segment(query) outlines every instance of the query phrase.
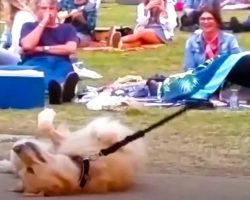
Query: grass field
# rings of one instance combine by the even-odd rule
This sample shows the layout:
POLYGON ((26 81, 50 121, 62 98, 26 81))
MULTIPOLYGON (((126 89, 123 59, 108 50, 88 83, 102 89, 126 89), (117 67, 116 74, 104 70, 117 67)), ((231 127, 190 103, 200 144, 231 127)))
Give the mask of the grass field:
MULTIPOLYGON (((225 110, 217 110, 213 111, 191 111, 168 124, 150 133, 145 137, 148 145, 149 159, 147 171, 152 172, 177 173, 202 174, 225 175, 250 175, 250 134, 249 111, 240 111, 232 112, 225 110)), ((182 62, 184 44, 188 34, 177 31, 173 43, 158 49, 124 53, 118 52, 87 52, 79 51, 79 57, 85 61, 90 68, 94 69, 102 74, 105 77, 99 81, 86 81, 87 84, 99 85, 110 82, 121 76, 129 74, 137 74, 147 77, 156 73, 167 74, 173 73, 182 70, 181 66, 182 62)), ((173 109, 144 109, 140 111, 129 110, 120 112, 99 112, 87 111, 82 105, 68 104, 53 107, 58 113, 56 123, 60 123, 64 122, 68 124, 74 129, 96 116, 110 114, 121 119, 136 129, 145 127, 153 122, 174 111, 173 109)), ((40 109, 22 111, 12 110, 1 110, 0 119, 0 133, 27 134, 36 134, 36 117, 40 109)), ((135 18, 135 7, 112 4, 103 4, 98 19, 98 26, 127 25, 133 26, 135 18)), ((223 20, 227 20, 234 15, 243 20, 249 16, 247 11, 223 12, 223 20)), ((250 47, 249 33, 237 35, 242 48, 248 50, 250 47)))

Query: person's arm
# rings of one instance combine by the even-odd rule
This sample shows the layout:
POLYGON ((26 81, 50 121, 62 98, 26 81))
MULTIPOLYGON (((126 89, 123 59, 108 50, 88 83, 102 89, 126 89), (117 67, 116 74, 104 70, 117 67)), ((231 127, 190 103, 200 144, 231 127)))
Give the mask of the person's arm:
POLYGON ((234 35, 232 39, 230 39, 230 43, 229 47, 230 49, 229 50, 231 54, 233 54, 241 52, 241 49, 235 36, 234 35))
POLYGON ((171 24, 171 20, 169 20, 169 16, 167 10, 168 12, 168 6, 166 2, 166 4, 162 3, 157 7, 160 9, 161 13, 159 17, 160 18, 159 20, 161 24, 169 28, 170 28, 169 23, 170 22, 171 24))
POLYGON ((191 69, 194 69, 195 67, 194 55, 193 54, 191 48, 192 37, 190 37, 187 41, 185 45, 184 58, 184 64, 183 62, 184 71, 187 71, 191 69))
POLYGON ((76 31, 73 26, 69 25, 60 25, 63 26, 68 26, 63 29, 61 29, 65 34, 64 33, 65 39, 65 44, 52 45, 48 46, 37 46, 34 48, 33 49, 24 51, 26 54, 37 52, 45 52, 50 54, 61 55, 66 55, 75 54, 77 49, 77 40, 78 40, 77 36, 76 31))
POLYGON ((86 27, 90 33, 94 33, 93 32, 96 26, 97 11, 94 4, 89 3, 83 13, 84 13, 84 17, 86 22, 86 27))
POLYGON ((143 26, 147 25, 149 18, 148 12, 149 12, 145 7, 143 3, 140 3, 137 7, 137 17, 136 21, 139 25, 143 26))
POLYGON ((11 34, 12 40, 11 44, 12 43, 10 48, 12 49, 12 47, 14 52, 19 46, 19 44, 21 33, 22 28, 25 23, 30 22, 34 22, 35 20, 35 18, 30 12, 26 11, 20 11, 15 15, 11 29, 11 34))
POLYGON ((49 13, 45 13, 43 20, 30 32, 26 34, 24 30, 21 31, 23 31, 22 35, 26 35, 21 39, 20 44, 21 46, 23 51, 30 51, 34 50, 37 46, 40 40, 40 38, 49 20, 49 13))
MULTIPOLYGON (((77 43, 74 41, 70 41, 65 44, 60 45, 56 45, 48 46, 48 49, 46 49, 46 46, 39 46, 35 47, 35 49, 29 53, 39 52, 44 52, 57 55, 68 55, 76 53, 77 47, 77 43)), ((30 52, 26 52, 28 53, 30 52)))

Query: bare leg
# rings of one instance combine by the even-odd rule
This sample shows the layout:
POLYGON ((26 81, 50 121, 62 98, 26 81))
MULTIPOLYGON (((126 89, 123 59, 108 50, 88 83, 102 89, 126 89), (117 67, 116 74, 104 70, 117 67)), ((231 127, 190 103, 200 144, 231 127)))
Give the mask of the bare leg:
POLYGON ((140 29, 136 32, 133 34, 122 37, 122 39, 121 39, 123 43, 127 43, 136 42, 140 41, 142 44, 161 44, 162 42, 157 36, 154 30, 152 29, 147 29, 144 28, 140 29))
POLYGON ((122 48, 131 48, 140 47, 142 45, 141 41, 134 41, 136 42, 124 43, 123 44, 122 48))

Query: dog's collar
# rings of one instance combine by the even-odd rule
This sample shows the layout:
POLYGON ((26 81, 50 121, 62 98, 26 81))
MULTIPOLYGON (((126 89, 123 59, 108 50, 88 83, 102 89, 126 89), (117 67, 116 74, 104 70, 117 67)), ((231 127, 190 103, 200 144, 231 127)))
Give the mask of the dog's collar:
POLYGON ((82 158, 81 156, 70 156, 70 157, 77 165, 80 169, 79 184, 79 185, 82 189, 86 184, 89 177, 89 173, 90 163, 89 159, 82 158))

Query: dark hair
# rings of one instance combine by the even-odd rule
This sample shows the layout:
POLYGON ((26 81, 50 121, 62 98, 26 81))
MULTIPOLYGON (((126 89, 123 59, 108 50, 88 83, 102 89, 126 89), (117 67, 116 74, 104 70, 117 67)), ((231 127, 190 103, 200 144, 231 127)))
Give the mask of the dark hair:
POLYGON ((206 12, 210 13, 214 18, 220 29, 221 27, 222 29, 223 21, 222 23, 222 18, 219 10, 217 9, 215 9, 211 7, 203 7, 199 12, 198 17, 200 20, 201 15, 206 12))

